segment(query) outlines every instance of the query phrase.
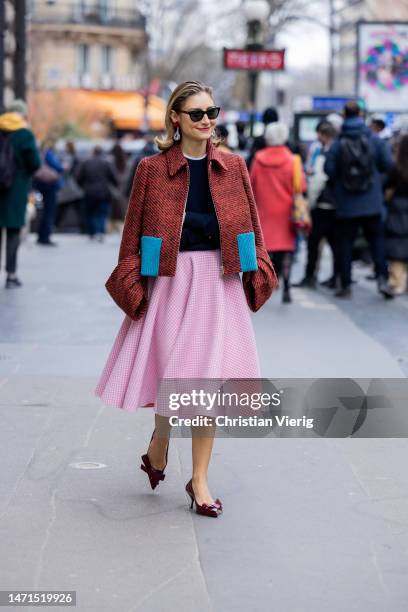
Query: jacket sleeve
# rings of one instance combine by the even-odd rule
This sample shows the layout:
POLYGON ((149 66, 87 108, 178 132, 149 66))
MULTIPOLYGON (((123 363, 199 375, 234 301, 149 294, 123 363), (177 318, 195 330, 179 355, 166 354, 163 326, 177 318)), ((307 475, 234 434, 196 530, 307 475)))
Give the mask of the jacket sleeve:
POLYGON ((60 162, 55 154, 49 149, 46 153, 45 155, 45 159, 46 163, 58 173, 61 175, 65 174, 64 173, 64 168, 60 162))
POLYGON ((116 187, 120 186, 119 185, 117 174, 112 164, 108 162, 106 168, 107 177, 108 181, 109 182, 116 187))
POLYGON ((337 138, 332 144, 327 154, 326 159, 324 166, 324 171, 330 179, 335 179, 337 174, 337 161, 339 149, 339 141, 337 138))
POLYGON ((250 209, 251 217, 254 231, 258 269, 253 271, 244 272, 242 278, 243 287, 248 304, 251 310, 255 312, 268 300, 274 290, 278 285, 278 280, 273 266, 269 256, 265 248, 263 236, 259 221, 255 200, 250 181, 247 168, 243 159, 239 157, 240 168, 245 189, 250 209))
POLYGON ((74 176, 77 182, 80 186, 83 186, 84 182, 84 166, 85 162, 79 162, 76 167, 74 171, 74 176))
POLYGON ((148 277, 140 275, 141 260, 140 255, 140 238, 142 223, 142 217, 147 181, 147 165, 143 159, 139 164, 135 174, 128 207, 125 219, 119 252, 118 263, 108 279, 105 286, 114 301, 131 319, 136 320, 142 317, 148 307, 148 277))
POLYGON ((377 167, 380 173, 389 173, 393 166, 393 160, 392 155, 391 148, 389 144, 383 141, 377 136, 372 138, 375 140, 377 151, 377 167))

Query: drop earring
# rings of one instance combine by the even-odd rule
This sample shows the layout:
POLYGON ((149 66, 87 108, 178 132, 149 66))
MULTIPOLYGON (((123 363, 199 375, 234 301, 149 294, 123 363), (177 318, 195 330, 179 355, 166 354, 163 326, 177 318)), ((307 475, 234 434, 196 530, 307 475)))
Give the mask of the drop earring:
POLYGON ((178 141, 179 141, 181 137, 180 132, 178 124, 177 126, 173 136, 173 140, 177 142, 178 141))

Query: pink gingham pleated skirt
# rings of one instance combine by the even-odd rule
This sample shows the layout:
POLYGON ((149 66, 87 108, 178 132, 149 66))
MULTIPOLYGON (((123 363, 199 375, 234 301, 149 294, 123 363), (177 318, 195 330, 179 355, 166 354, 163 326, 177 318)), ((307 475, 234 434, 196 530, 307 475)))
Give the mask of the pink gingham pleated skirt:
POLYGON ((155 404, 160 380, 164 378, 260 378, 260 370, 255 338, 250 314, 239 273, 222 276, 220 270, 221 260, 220 249, 204 251, 183 251, 178 254, 176 273, 174 277, 151 277, 148 282, 149 302, 147 310, 141 319, 134 321, 126 315, 119 330, 94 393, 106 404, 132 412, 149 404, 155 404))

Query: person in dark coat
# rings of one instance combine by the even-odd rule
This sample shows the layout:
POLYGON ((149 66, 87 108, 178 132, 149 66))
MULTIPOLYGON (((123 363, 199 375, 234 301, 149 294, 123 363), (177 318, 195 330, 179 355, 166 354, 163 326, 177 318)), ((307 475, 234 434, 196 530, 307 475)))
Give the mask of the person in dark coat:
POLYGON ((389 263, 389 272, 390 284, 396 294, 399 295, 405 292, 407 288, 408 250, 408 135, 404 134, 398 144, 396 162, 385 184, 385 189, 389 194, 387 201, 387 216, 385 224, 386 254, 389 263))
POLYGON ((249 155, 246 161, 248 169, 250 168, 255 155, 259 151, 263 149, 267 146, 265 139, 265 131, 268 125, 279 121, 279 116, 277 111, 274 107, 269 107, 263 112, 262 121, 264 125, 264 133, 254 138, 251 147, 249 155))
POLYGON ((85 207, 87 218, 88 232, 91 239, 95 239, 101 242, 104 238, 106 222, 110 213, 112 198, 110 186, 118 187, 118 180, 111 163, 103 157, 103 149, 99 146, 95 146, 92 157, 84 161, 80 166, 77 175, 77 181, 84 191, 85 195, 85 207))
POLYGON ((48 137, 43 142, 41 148, 42 162, 48 169, 50 177, 46 179, 38 173, 34 176, 33 185, 42 195, 43 199, 43 204, 38 231, 38 235, 37 244, 44 246, 57 246, 57 243, 51 240, 51 235, 55 222, 57 210, 57 199, 58 193, 62 186, 64 181, 63 177, 65 170, 55 151, 55 146, 56 142, 54 138, 48 137), (51 177, 53 172, 54 178, 51 177))
POLYGON ((20 241, 21 228, 25 225, 25 216, 32 175, 41 166, 40 154, 33 134, 28 127, 25 118, 27 111, 26 104, 21 100, 16 100, 0 118, 0 129, 6 137, 10 137, 14 158, 14 172, 11 187, 0 193, 0 255, 1 253, 1 238, 5 227, 6 245, 6 288, 11 288, 21 286, 21 282, 16 275, 17 267, 17 254, 20 241))
POLYGON ((245 136, 246 125, 244 121, 237 121, 235 125, 236 125, 237 136, 238 142, 238 150, 241 151, 245 151, 247 147, 248 139, 246 135, 245 136))
POLYGON ((118 189, 111 188, 112 199, 111 220, 112 227, 121 233, 122 230, 127 208, 127 198, 125 193, 129 171, 129 161, 123 148, 119 142, 115 143, 110 152, 110 156, 118 183, 118 189))
POLYGON ((351 297, 351 283, 352 249, 358 230, 362 227, 369 244, 375 267, 379 292, 387 298, 394 297, 387 280, 388 274, 385 255, 383 215, 384 211, 383 192, 380 173, 388 173, 393 164, 390 148, 371 132, 360 115, 360 108, 356 101, 348 101, 344 110, 345 118, 339 137, 336 138, 327 154, 324 171, 332 181, 336 206, 336 240, 341 287, 335 294, 336 297, 351 297), (355 169, 355 164, 345 164, 345 147, 358 148, 359 143, 362 150, 366 150, 365 159, 359 158, 366 166, 355 169), (362 184, 356 184, 354 172, 357 172, 357 178, 362 184))
POLYGON ((155 143, 155 133, 152 131, 147 131, 144 137, 145 143, 143 147, 135 158, 131 167, 130 172, 128 176, 128 180, 126 189, 126 193, 129 198, 132 189, 134 177, 136 173, 137 168, 140 162, 143 158, 151 156, 158 153, 158 149, 155 143))

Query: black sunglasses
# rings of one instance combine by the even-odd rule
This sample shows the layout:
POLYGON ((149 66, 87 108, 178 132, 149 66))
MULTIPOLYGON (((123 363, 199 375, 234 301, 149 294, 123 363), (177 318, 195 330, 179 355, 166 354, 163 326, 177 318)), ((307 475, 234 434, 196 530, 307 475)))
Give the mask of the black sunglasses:
POLYGON ((214 107, 210 107, 205 111, 198 109, 187 111, 178 111, 182 113, 188 114, 193 122, 198 122, 202 120, 205 114, 208 118, 208 119, 212 120, 218 117, 220 111, 220 107, 212 106, 214 107))

